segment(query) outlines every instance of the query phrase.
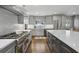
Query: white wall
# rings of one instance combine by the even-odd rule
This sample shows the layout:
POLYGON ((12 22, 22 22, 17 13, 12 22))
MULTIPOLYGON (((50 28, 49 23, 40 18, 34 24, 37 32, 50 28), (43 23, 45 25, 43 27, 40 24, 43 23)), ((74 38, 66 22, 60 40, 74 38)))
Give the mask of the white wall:
POLYGON ((4 9, 0 8, 0 35, 3 35, 8 33, 15 32, 13 31, 17 28, 15 28, 15 24, 17 24, 18 23, 17 18, 17 16, 11 12, 8 11, 4 9))

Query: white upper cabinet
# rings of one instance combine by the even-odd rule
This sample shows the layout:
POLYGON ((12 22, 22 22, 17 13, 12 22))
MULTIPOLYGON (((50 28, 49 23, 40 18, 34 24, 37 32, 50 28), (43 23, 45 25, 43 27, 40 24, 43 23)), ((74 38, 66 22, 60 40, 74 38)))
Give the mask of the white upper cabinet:
POLYGON ((71 29, 72 25, 72 17, 70 16, 62 16, 62 29, 71 29))
POLYGON ((53 21, 52 16, 46 16, 46 22, 44 23, 48 24, 52 24, 53 22, 52 23, 52 19, 53 21))
POLYGON ((33 24, 33 25, 38 23, 45 24, 45 16, 29 16, 29 24, 33 24))
POLYGON ((74 27, 75 29, 79 29, 79 16, 75 16, 74 21, 74 27))
POLYGON ((29 24, 35 24, 35 20, 34 16, 29 16, 29 24))
POLYGON ((24 24, 29 24, 29 16, 25 16, 24 19, 24 24))

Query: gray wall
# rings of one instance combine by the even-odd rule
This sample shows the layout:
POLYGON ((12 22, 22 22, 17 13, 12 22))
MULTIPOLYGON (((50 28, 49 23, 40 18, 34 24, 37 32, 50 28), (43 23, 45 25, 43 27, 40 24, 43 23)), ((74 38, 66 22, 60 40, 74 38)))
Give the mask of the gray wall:
POLYGON ((3 35, 9 33, 14 32, 16 28, 15 29, 15 24, 19 23, 18 22, 17 19, 17 15, 13 14, 13 13, 1 8, 0 9, 0 35, 3 35))

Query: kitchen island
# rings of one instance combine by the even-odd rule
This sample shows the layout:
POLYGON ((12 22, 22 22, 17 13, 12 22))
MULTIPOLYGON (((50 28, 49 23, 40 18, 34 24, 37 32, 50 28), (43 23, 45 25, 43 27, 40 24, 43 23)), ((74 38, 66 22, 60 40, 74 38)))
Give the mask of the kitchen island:
MULTIPOLYGON (((71 53, 74 52, 72 53, 77 52, 79 52, 79 32, 76 32, 68 30, 47 30, 47 36, 49 41, 52 42, 51 46, 49 47, 53 46, 53 42, 54 44, 55 49, 57 49, 56 52, 61 52, 59 53, 63 52, 67 52, 71 53), (58 42, 57 43, 57 41, 58 41, 58 42), (65 50, 64 51, 64 49, 65 49, 65 50)), ((50 43, 49 42, 49 44, 50 44, 50 43)))

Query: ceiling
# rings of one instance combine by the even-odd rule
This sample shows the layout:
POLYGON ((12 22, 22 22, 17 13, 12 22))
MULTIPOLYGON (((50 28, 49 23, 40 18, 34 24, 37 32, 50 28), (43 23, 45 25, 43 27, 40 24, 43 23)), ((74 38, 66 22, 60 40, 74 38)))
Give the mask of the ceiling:
POLYGON ((34 15, 43 16, 48 15, 59 14, 72 15, 79 15, 79 5, 23 5, 21 6, 20 4, 21 10, 22 8, 26 10, 26 11, 23 12, 27 15, 34 15))

